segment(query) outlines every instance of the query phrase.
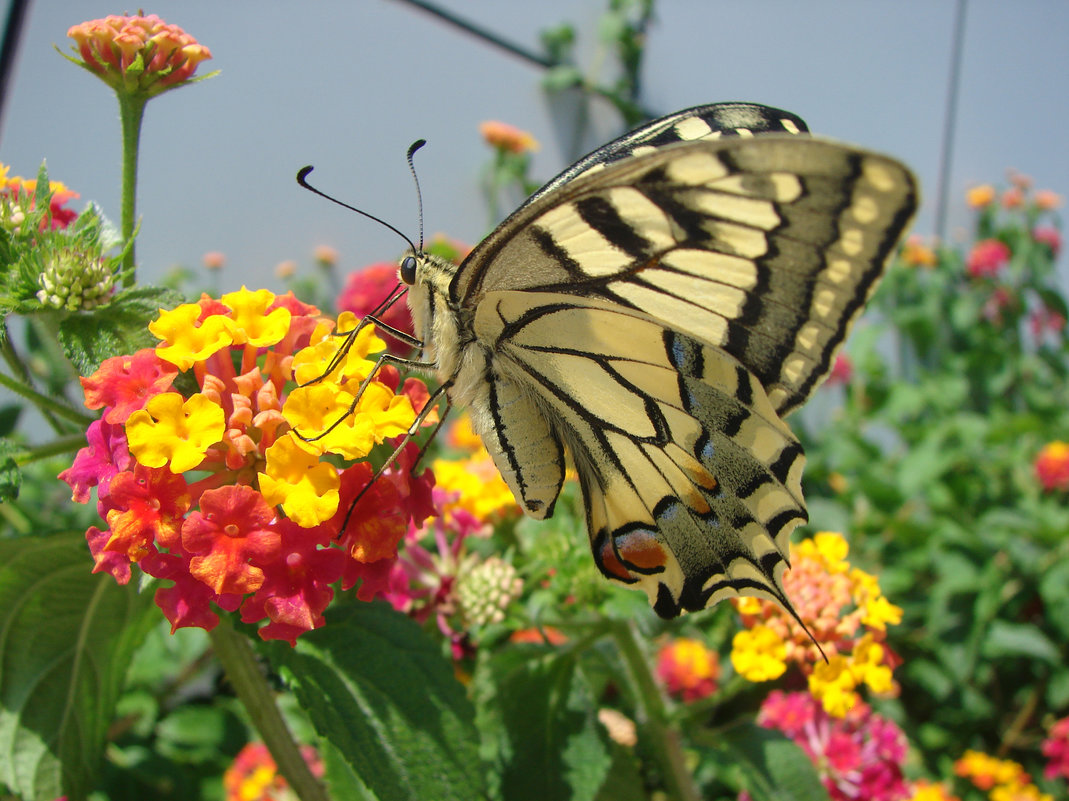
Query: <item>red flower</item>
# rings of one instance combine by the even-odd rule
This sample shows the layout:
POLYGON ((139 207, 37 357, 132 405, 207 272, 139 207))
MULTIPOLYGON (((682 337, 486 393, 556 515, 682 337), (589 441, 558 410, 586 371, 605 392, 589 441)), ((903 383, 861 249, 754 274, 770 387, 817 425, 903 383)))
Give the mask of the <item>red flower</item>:
MULTIPOLYGON (((373 264, 350 274, 337 302, 338 312, 350 311, 360 318, 367 316, 386 298, 399 282, 396 264, 386 262, 373 264)), ((410 311, 403 297, 377 317, 386 325, 414 336, 414 331, 410 311)), ((379 332, 386 342, 390 351, 399 354, 407 354, 412 350, 412 346, 388 335, 380 327, 379 332)))
POLYGON ((836 355, 834 362, 828 376, 827 385, 848 384, 852 376, 853 369, 852 362, 847 355, 841 353, 836 355))
POLYGON ((717 653, 707 648, 701 641, 687 638, 677 638, 661 648, 658 655, 657 674, 670 692, 686 701, 695 701, 715 693, 721 670, 717 653))
POLYGON ((177 546, 183 517, 190 507, 191 500, 186 482, 182 475, 175 475, 165 468, 150 468, 136 463, 133 472, 119 472, 100 495, 101 516, 107 520, 111 535, 105 546, 106 550, 126 554, 131 561, 139 561, 155 550, 154 542, 166 547, 177 546))
POLYGON ((1048 733, 1048 737, 1042 744, 1042 753, 1049 761, 1044 770, 1044 776, 1049 779, 1060 777, 1069 779, 1069 716, 1055 722, 1051 727, 1048 733))
POLYGON ((118 356, 106 359, 92 376, 79 378, 85 394, 85 406, 90 409, 110 407, 105 414, 105 420, 109 423, 120 425, 125 422, 133 412, 143 408, 149 399, 169 389, 178 373, 177 368, 159 358, 155 350, 146 348, 128 356, 118 356))
POLYGON ((68 483, 72 489, 72 500, 81 503, 88 503, 90 499, 90 489, 98 485, 106 487, 118 472, 128 470, 132 461, 127 445, 124 428, 120 425, 113 425, 105 420, 99 420, 92 422, 87 430, 88 446, 79 450, 71 467, 61 472, 57 478, 68 483))
POLYGON ((996 239, 986 239, 975 244, 967 260, 967 270, 970 276, 975 278, 994 277, 1009 260, 1011 256, 1010 250, 1006 244, 996 239))
POLYGON ((1034 469, 1037 477, 1044 490, 1048 492, 1058 490, 1064 491, 1069 490, 1069 443, 1058 441, 1053 441, 1044 446, 1035 460, 1034 469))
POLYGON ((272 527, 274 512, 258 492, 246 485, 233 485, 205 491, 200 497, 200 509, 191 513, 182 526, 182 545, 187 552, 196 555, 190 561, 190 573, 218 593, 247 593, 257 590, 264 582, 264 573, 261 567, 275 561, 279 556, 280 536, 272 527))

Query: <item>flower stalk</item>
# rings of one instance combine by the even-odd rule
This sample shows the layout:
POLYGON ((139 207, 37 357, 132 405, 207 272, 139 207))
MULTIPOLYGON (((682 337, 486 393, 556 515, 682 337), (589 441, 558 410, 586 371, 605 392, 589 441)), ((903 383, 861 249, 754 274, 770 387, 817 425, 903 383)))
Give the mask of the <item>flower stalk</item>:
POLYGON ((140 135, 144 111, 148 96, 137 93, 118 93, 122 134, 121 219, 121 235, 124 242, 130 243, 123 257, 122 270, 124 287, 132 287, 136 284, 135 265, 135 249, 132 240, 136 222, 136 193, 140 135))
POLYGON ((272 689, 263 674, 247 639, 233 628, 228 618, 224 617, 209 633, 215 653, 221 663, 232 686, 275 761, 279 770, 301 801, 330 801, 325 789, 310 771, 276 703, 272 689))

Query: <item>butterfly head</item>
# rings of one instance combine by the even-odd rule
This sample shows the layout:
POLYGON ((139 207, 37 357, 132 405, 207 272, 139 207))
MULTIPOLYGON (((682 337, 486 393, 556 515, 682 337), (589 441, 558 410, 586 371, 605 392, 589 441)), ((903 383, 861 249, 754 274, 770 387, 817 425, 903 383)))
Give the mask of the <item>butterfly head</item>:
POLYGON ((398 262, 398 279, 408 287, 407 302, 412 315, 414 330, 424 344, 424 358, 437 362, 440 358, 437 346, 444 341, 451 341, 456 338, 456 333, 440 330, 445 326, 450 326, 454 320, 454 315, 450 313, 449 286, 458 268, 455 263, 438 255, 409 249, 398 262))

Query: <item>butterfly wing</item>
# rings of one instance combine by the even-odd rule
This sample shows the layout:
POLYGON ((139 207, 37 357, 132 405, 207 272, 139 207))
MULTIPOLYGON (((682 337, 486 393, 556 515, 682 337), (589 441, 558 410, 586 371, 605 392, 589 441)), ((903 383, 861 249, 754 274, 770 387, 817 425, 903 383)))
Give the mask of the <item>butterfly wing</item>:
POLYGON ((560 479, 540 483, 541 467, 565 443, 573 456, 587 508, 587 522, 596 563, 607 577, 645 588, 657 612, 665 617, 702 608, 730 594, 758 594, 788 604, 779 583, 789 532, 806 517, 800 483, 804 459, 800 445, 772 407, 757 379, 725 351, 666 328, 661 322, 617 304, 556 293, 501 291, 486 294, 474 321, 478 340, 493 344, 495 372, 491 396, 526 397, 526 408, 489 403, 496 422, 492 442, 508 444, 499 464, 525 501, 556 493, 560 479))
POLYGON ((474 407, 476 425, 513 492, 536 517, 550 514, 562 481, 563 450, 570 450, 585 497, 592 548, 599 566, 608 577, 644 587, 662 616, 702 607, 731 594, 763 594, 787 604, 779 581, 790 531, 806 517, 800 484, 803 455, 781 417, 803 402, 823 376, 916 207, 917 190, 911 173, 892 159, 809 137, 767 135, 678 143, 621 156, 539 193, 476 248, 451 279, 448 301, 457 314, 457 329, 473 337, 456 377, 457 396, 474 407))
POLYGON ((724 349, 757 376, 781 416, 800 406, 827 373, 835 353, 872 290, 917 205, 917 186, 909 171, 893 159, 815 138, 769 135, 749 139, 737 138, 675 144, 625 159, 579 177, 525 208, 522 216, 499 228, 473 252, 457 272, 450 290, 459 306, 476 308, 486 293, 501 290, 560 291, 583 297, 595 297, 649 314, 682 333, 724 349))

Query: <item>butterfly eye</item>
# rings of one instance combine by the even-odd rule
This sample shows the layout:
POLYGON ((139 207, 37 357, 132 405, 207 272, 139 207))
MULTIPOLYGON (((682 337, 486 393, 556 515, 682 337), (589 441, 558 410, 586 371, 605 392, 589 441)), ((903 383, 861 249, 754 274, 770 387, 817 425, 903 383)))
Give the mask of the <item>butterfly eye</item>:
POLYGON ((406 284, 410 286, 415 284, 416 276, 417 261, 414 256, 407 256, 401 261, 399 272, 400 279, 406 284))

